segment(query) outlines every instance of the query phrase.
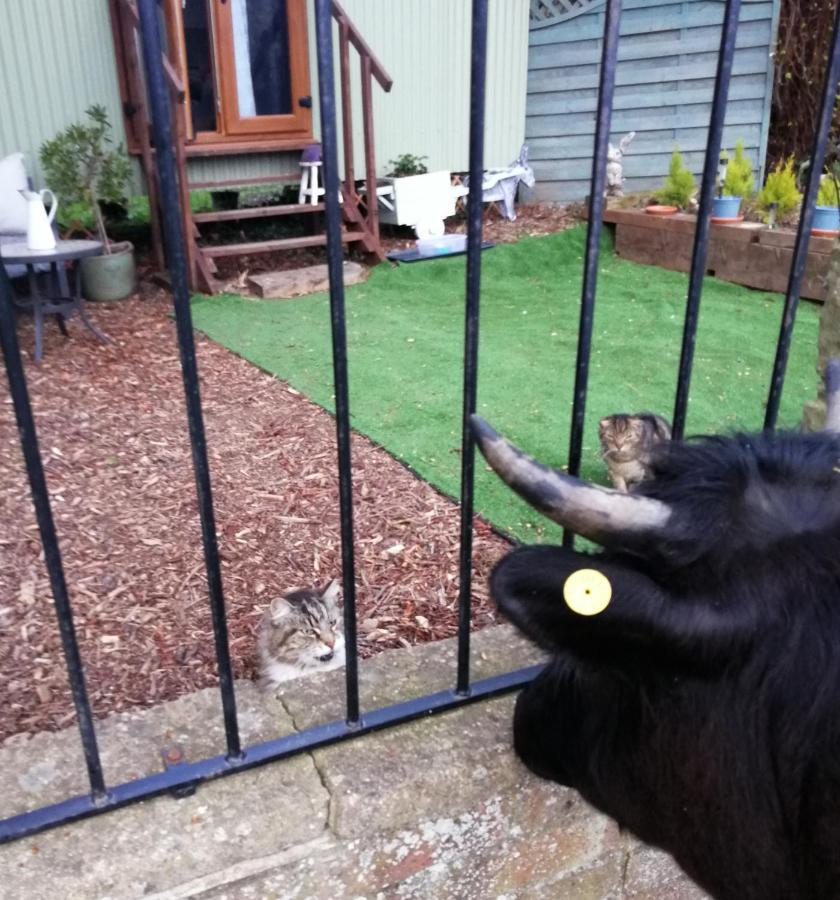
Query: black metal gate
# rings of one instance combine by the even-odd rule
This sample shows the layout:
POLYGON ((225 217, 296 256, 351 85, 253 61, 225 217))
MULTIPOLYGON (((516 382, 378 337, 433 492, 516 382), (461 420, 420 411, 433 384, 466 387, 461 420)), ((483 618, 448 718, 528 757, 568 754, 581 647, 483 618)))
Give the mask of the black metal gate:
MULTIPOLYGON (((4 267, 0 263, 0 340, 54 601, 89 779, 91 792, 0 821, 0 843, 44 829, 315 748, 522 687, 536 674, 537 666, 474 682, 470 679, 470 638, 474 447, 468 424, 476 402, 480 283, 482 204, 477 191, 469 197, 462 442, 459 621, 457 678, 454 688, 374 710, 362 711, 359 705, 349 410, 336 121, 330 0, 315 0, 321 123, 326 194, 327 242, 336 408, 346 650, 346 718, 243 749, 240 742, 190 308, 186 260, 174 163, 169 99, 164 79, 155 0, 138 0, 147 84, 150 97, 169 262, 214 635, 226 739, 225 754, 178 766, 139 780, 108 786, 103 773, 62 564, 16 332, 10 285, 4 267)), ((621 0, 607 0, 597 108, 568 468, 576 476, 580 467, 605 181, 606 158, 615 83, 621 0)), ((674 412, 674 438, 683 436, 710 225, 710 218, 741 0, 726 0, 689 283, 674 412)), ((792 262, 764 423, 769 430, 776 424, 816 198, 840 74, 840 10, 838 6, 823 91, 822 104, 792 262)), ((472 0, 472 39, 469 170, 471 185, 482 183, 488 0, 472 0)))

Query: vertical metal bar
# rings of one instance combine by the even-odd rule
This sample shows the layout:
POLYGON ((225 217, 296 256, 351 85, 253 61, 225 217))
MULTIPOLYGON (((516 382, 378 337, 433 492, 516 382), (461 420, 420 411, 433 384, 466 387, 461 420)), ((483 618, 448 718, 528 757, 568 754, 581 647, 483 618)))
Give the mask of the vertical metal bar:
POLYGON ((690 272, 683 337, 672 429, 674 439, 681 439, 684 433, 701 293, 708 247, 711 209, 721 146, 721 141, 734 54, 741 0, 727 0, 724 14, 704 166, 690 272))
POLYGON ((840 3, 835 13, 829 62, 826 71, 818 125, 815 133, 810 165, 791 265, 765 416, 764 425, 765 430, 772 430, 776 425, 802 280, 807 263, 807 252, 815 204, 821 176, 840 76, 840 3))
POLYGON ((469 421, 476 408, 478 352, 481 253, 482 235, 485 103, 488 0, 473 0, 472 9, 469 172, 465 327, 460 510, 459 617, 456 693, 464 695, 469 692, 469 672, 472 554, 474 495, 474 471, 475 449, 469 421))
POLYGON ((214 634, 228 757, 235 759, 242 756, 237 717, 215 522, 191 316, 185 243, 173 152, 173 139, 169 97, 162 66, 162 50, 156 15, 157 0, 138 0, 145 71, 149 94, 164 227, 164 235, 171 276, 177 332, 186 402, 188 422, 214 634))
POLYGON ((90 705, 74 626, 70 601, 64 575, 61 555, 50 506, 48 491, 41 460, 35 426, 16 334, 15 314, 11 288, 4 265, 0 260, 0 340, 29 482, 57 616, 61 640, 92 794, 95 801, 105 797, 106 791, 90 705))
MULTIPOLYGON (((616 74, 621 10, 621 0, 608 0, 605 19, 599 83, 598 102, 588 209, 588 220, 581 302, 568 465, 569 474, 578 475, 580 468, 594 310, 603 215, 607 157, 616 74)), ((574 534, 566 528, 563 538, 563 546, 573 546, 574 534)))
MULTIPOLYGON (((337 139, 331 11, 331 0, 315 0, 318 72, 326 213, 327 251, 329 279, 338 456, 340 513, 346 656, 346 714, 348 723, 352 725, 359 723, 358 659, 357 653, 353 514, 350 427, 341 225, 339 194, 337 139)), ((368 194, 368 203, 376 202, 375 195, 368 194)))

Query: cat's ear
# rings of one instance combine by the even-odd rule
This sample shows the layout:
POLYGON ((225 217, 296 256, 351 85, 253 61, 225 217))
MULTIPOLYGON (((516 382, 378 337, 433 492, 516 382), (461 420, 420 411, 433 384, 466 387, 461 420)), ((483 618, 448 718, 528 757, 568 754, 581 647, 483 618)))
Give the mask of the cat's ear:
POLYGON ((277 624, 294 610, 292 606, 284 597, 277 596, 272 600, 269 607, 272 623, 277 624))
POLYGON ((327 604, 332 604, 338 606, 339 597, 340 597, 341 586, 338 579, 333 579, 322 592, 322 600, 327 604))

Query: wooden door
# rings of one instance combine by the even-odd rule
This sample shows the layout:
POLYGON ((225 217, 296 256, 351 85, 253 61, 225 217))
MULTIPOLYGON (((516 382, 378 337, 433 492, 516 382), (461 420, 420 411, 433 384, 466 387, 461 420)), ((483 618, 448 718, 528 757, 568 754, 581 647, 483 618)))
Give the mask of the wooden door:
POLYGON ((298 141, 311 139, 312 131, 306 7, 306 0, 164 0, 163 7, 170 60, 180 69, 187 94, 187 124, 189 141, 205 145, 268 139, 298 141))
POLYGON ((221 109, 225 133, 229 135, 269 135, 290 137, 311 135, 311 118, 306 15, 305 0, 216 0, 215 11, 218 77, 221 109))

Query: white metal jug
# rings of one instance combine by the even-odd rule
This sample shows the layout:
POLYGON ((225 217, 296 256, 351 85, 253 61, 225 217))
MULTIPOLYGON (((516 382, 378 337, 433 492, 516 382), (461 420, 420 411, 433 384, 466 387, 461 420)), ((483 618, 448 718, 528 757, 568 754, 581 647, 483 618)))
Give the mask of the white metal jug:
POLYGON ((50 189, 46 188, 38 192, 27 190, 19 191, 28 203, 28 214, 27 245, 30 250, 53 250, 56 246, 56 240, 51 225, 56 215, 58 204, 56 197, 50 189), (51 198, 51 208, 48 216, 45 208, 44 201, 45 194, 51 198))

